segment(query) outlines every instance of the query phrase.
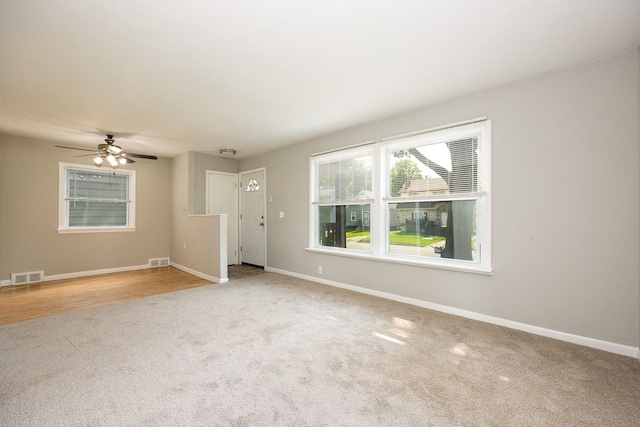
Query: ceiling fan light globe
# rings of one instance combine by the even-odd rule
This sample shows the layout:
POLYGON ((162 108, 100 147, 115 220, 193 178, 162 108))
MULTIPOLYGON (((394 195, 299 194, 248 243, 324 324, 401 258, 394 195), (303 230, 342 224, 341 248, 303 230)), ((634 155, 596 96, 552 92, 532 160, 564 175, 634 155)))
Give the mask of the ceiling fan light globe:
POLYGON ((121 165, 125 165, 127 163, 127 159, 123 157, 120 157, 118 160, 121 165))
POLYGON ((113 154, 118 154, 122 152, 122 151, 121 147, 114 145, 110 145, 107 147, 107 151, 113 154))
POLYGON ((95 165, 100 166, 101 166, 103 162, 103 158, 100 156, 98 156, 93 159, 95 165))

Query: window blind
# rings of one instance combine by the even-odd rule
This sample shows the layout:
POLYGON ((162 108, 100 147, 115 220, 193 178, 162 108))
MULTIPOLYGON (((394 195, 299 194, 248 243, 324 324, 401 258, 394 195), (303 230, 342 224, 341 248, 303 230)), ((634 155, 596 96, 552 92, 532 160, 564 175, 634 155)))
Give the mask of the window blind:
POLYGON ((82 201, 80 200, 97 201, 124 202, 129 202, 129 196, 128 191, 129 185, 129 176, 104 172, 69 169, 66 175, 67 179, 66 192, 66 200, 82 201))
MULTIPOLYGON (((414 191, 423 194, 448 194, 453 195, 476 194, 485 192, 488 187, 488 154, 485 149, 484 138, 482 131, 474 130, 470 132, 461 132, 457 135, 449 135, 445 138, 435 133, 425 133, 397 139, 388 146, 388 159, 392 169, 394 164, 403 159, 408 160, 420 171, 423 177, 420 181, 415 183, 414 191)), ((411 179, 403 184, 407 190, 411 187, 411 179)), ((392 176, 389 180, 390 188, 393 184, 392 176)), ((392 194, 389 187, 388 194, 392 194)))
POLYGON ((364 152, 360 151, 346 155, 346 153, 329 155, 326 159, 318 159, 315 194, 313 202, 317 204, 328 203, 359 203, 373 199, 373 155, 370 149, 364 152))

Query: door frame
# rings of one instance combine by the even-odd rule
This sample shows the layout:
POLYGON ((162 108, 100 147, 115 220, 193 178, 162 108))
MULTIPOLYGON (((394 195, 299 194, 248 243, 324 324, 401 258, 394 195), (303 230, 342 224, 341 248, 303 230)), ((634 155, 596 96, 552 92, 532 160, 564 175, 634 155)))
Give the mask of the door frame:
MULTIPOLYGON (((267 217, 267 176, 266 167, 261 167, 253 169, 239 172, 239 182, 238 189, 239 193, 238 197, 239 203, 238 228, 239 232, 239 247, 242 247, 242 225, 240 216, 242 215, 242 192, 244 192, 244 186, 243 175, 249 174, 262 171, 264 176, 264 180, 263 185, 264 189, 263 196, 264 231, 264 256, 263 263, 265 270, 267 267, 267 234, 268 230, 267 225, 268 224, 267 217)), ((238 261, 242 265, 242 252, 240 249, 238 261)))
POLYGON ((237 258, 236 265, 241 263, 240 258, 240 235, 239 231, 240 227, 240 203, 240 194, 239 192, 240 188, 239 181, 240 183, 239 173, 233 173, 210 170, 207 169, 205 172, 205 212, 209 215, 209 193, 210 187, 209 180, 209 176, 215 174, 231 176, 235 178, 236 189, 238 190, 236 193, 236 207, 235 205, 236 227, 235 231, 236 239, 236 245, 235 250, 237 254, 237 258))

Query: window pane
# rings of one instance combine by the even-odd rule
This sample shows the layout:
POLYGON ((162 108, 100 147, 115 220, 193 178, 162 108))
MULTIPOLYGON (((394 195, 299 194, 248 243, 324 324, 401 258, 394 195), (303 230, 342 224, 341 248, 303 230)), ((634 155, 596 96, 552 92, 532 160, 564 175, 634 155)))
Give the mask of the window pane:
POLYGON ((400 149, 395 149, 389 153, 389 195, 393 197, 428 196, 440 194, 452 194, 471 193, 483 190, 478 179, 478 137, 469 137, 438 143, 415 143, 400 149))
POLYGON ((473 261, 476 261, 476 200, 462 201, 433 201, 388 203, 389 221, 388 227, 389 239, 389 253, 473 261))
POLYGON ((319 246, 336 247, 369 251, 370 249, 370 205, 334 205, 330 206, 318 206, 319 246))
POLYGON ((258 191, 260 188, 260 186, 257 180, 255 179, 251 179, 245 189, 245 191, 249 192, 252 191, 258 191))
POLYGON ((343 159, 318 165, 317 170, 317 183, 318 187, 315 201, 323 203, 332 202, 351 202, 355 200, 362 200, 373 199, 372 184, 372 155, 365 155, 365 156, 343 159))
POLYGON ((67 197, 74 199, 116 200, 120 200, 125 201, 129 199, 128 194, 128 184, 129 176, 93 171, 75 170, 71 169, 67 171, 67 197))
POLYGON ((127 203, 103 202, 81 201, 68 201, 69 213, 69 227, 107 226, 127 226, 127 203))

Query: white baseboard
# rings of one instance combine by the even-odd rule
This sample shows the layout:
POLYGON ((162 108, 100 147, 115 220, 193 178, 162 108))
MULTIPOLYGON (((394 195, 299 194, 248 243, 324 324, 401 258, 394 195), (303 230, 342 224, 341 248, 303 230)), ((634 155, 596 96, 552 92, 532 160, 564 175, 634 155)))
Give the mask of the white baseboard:
POLYGON ((43 281, 50 281, 67 279, 90 276, 113 273, 146 269, 150 268, 147 263, 142 265, 131 266, 94 270, 61 274, 48 276, 44 276, 43 281))
MULTIPOLYGON (((149 268, 148 263, 143 265, 129 266, 95 270, 76 272, 60 274, 48 276, 43 276, 42 281, 43 282, 68 279, 105 274, 145 269, 149 268)), ((0 287, 5 286, 11 286, 11 280, 2 280, 0 283, 0 287)))
POLYGON ((171 261, 171 266, 203 279, 219 284, 228 282, 228 278, 223 279, 208 275, 192 269, 181 265, 171 261))
POLYGON ((265 271, 273 272, 323 284, 404 303, 480 321, 555 339, 602 350, 613 353, 630 357, 636 357, 640 362, 640 348, 605 341, 558 331, 478 313, 416 299, 337 282, 265 266, 265 271))
MULTIPOLYGON (((60 274, 56 275, 46 276, 43 277, 43 282, 50 281, 67 279, 90 276, 104 274, 121 272, 148 269, 150 268, 148 264, 144 264, 142 265, 130 266, 104 269, 78 272, 60 274)), ((206 280, 216 283, 224 283, 228 282, 228 278, 222 279, 202 273, 175 263, 171 261, 171 266, 206 280)), ((11 286, 11 280, 2 280, 0 283, 0 287, 7 286, 11 286)))

